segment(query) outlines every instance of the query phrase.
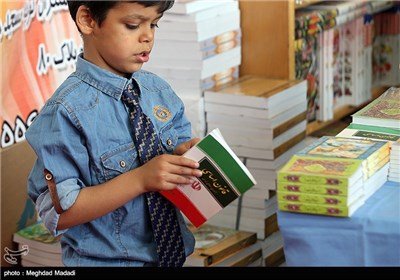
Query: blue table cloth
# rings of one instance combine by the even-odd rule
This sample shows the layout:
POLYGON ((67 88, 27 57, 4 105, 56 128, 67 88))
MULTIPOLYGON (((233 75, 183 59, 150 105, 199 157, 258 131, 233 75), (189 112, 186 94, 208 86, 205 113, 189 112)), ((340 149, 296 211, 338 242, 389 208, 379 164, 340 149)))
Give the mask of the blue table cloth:
POLYGON ((287 266, 400 266, 400 183, 387 182, 362 205, 350 218, 345 218, 294 213, 278 211, 278 224, 284 240, 284 250, 287 266))

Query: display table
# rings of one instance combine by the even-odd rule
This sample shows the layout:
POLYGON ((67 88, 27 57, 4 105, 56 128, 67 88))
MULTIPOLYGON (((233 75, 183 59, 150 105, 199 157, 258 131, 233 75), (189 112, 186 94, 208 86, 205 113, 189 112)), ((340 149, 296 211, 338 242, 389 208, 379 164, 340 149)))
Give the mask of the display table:
POLYGON ((345 218, 303 214, 278 211, 278 224, 284 240, 284 250, 287 266, 400 266, 400 188, 399 183, 387 182, 360 208, 349 218, 345 218))

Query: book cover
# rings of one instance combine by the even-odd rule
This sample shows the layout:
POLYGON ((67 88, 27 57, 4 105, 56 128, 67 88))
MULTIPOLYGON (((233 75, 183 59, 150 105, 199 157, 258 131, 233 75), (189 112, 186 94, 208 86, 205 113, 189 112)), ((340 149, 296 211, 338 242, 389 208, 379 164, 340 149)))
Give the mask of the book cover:
POLYGON ((362 163, 364 175, 370 174, 375 167, 383 159, 389 155, 389 142, 370 139, 365 139, 349 138, 334 136, 323 136, 296 154, 300 155, 335 158, 347 158, 360 160, 362 163))
POLYGON ((283 168, 278 171, 277 178, 278 181, 287 182, 291 182, 309 184, 344 186, 350 187, 352 185, 363 176, 361 161, 359 160, 343 158, 335 158, 313 157, 308 156, 294 155, 283 168))
POLYGON ((198 143, 182 156, 198 161, 203 175, 198 178, 194 178, 195 182, 190 185, 179 185, 176 189, 169 191, 162 191, 161 194, 163 195, 178 207, 194 226, 199 227, 209 219, 257 183, 249 171, 227 144, 223 138, 219 129, 215 129, 206 136, 198 143))
POLYGON ((239 230, 236 230, 224 227, 207 224, 205 224, 198 228, 193 228, 191 229, 194 235, 196 241, 195 245, 195 249, 192 255, 188 256, 184 266, 210 266, 227 256, 236 252, 247 246, 253 244, 257 241, 257 237, 256 233, 239 230))
POLYGON ((61 236, 54 237, 47 229, 42 222, 38 222, 21 230, 14 233, 13 237, 13 241, 22 245, 26 245, 30 248, 35 248, 39 250, 55 253, 61 253, 61 247, 60 242, 61 236))
POLYGON ((384 93, 379 97, 371 102, 362 109, 358 111, 352 115, 352 122, 358 124, 391 128, 398 130, 400 127, 400 88, 391 87, 384 93))
POLYGON ((350 124, 349 126, 344 129, 339 133, 335 136, 342 137, 347 137, 363 139, 371 139, 383 141, 396 142, 400 142, 400 131, 396 133, 396 130, 392 129, 384 129, 386 128, 379 129, 379 127, 371 126, 367 126, 354 124, 350 124))

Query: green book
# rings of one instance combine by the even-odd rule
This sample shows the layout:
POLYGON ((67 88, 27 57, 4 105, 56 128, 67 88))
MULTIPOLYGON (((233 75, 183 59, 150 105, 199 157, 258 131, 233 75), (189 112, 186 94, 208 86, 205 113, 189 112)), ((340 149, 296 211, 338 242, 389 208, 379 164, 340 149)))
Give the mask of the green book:
POLYGON ((363 186, 363 179, 361 178, 355 183, 349 187, 345 186, 325 185, 309 184, 305 184, 293 182, 287 182, 277 181, 277 191, 288 192, 302 193, 309 194, 315 194, 335 196, 350 196, 354 194, 357 190, 363 186))
POLYGON ((349 206, 363 195, 363 187, 361 186, 351 195, 345 196, 329 195, 313 194, 307 193, 278 191, 277 193, 279 202, 280 201, 295 202, 313 204, 327 205, 334 206, 345 207, 349 206))
POLYGON ((391 87, 379 97, 371 102, 363 108, 352 115, 352 122, 356 124, 375 126, 395 129, 398 130, 400 129, 400 88, 391 87))
POLYGON ((199 227, 209 219, 236 199, 249 189, 255 185, 256 181, 247 168, 231 149, 225 141, 219 129, 214 129, 193 147, 186 152, 183 156, 199 162, 199 168, 202 172, 202 176, 198 178, 193 178, 194 182, 190 185, 178 185, 178 187, 170 191, 162 191, 161 194, 171 201, 177 207, 178 207, 194 226, 199 227))
POLYGON ((365 138, 383 141, 396 142, 400 142, 400 130, 389 128, 365 125, 355 124, 352 123, 335 136, 341 137, 345 137, 358 138, 365 139, 365 138))
POLYGON ((298 155, 294 155, 277 173, 277 178, 278 182, 290 182, 306 184, 327 185, 350 187, 358 181, 363 175, 361 161, 354 159, 336 158, 318 157, 314 157, 298 155))
POLYGON ((279 210, 284 211, 302 213, 323 215, 330 216, 345 217, 349 217, 358 209, 364 204, 365 200, 361 197, 351 204, 352 205, 346 206, 327 205, 315 204, 303 203, 297 202, 293 202, 278 200, 278 206, 279 210))

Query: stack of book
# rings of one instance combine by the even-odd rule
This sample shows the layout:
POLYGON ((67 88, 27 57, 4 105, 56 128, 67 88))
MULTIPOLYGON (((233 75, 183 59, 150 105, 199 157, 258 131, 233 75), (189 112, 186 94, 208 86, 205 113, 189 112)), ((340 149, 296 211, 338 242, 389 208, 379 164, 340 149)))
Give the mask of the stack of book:
POLYGON ((329 137, 325 136, 316 141, 298 153, 299 155, 331 157, 336 158, 347 158, 360 160, 362 162, 363 178, 363 191, 364 199, 367 199, 386 182, 387 176, 390 151, 390 146, 389 142, 370 139, 359 139, 334 136, 329 137))
POLYGON ((51 267, 64 266, 61 259, 61 252, 60 237, 55 237, 51 235, 42 222, 40 221, 17 232, 13 236, 13 241, 18 243, 18 248, 21 252, 21 266, 33 267, 40 266, 51 267))
POLYGON ((297 211, 296 205, 309 213, 320 214, 328 214, 349 216, 386 182, 389 163, 389 143, 384 141, 378 141, 367 139, 346 138, 334 136, 324 136, 297 153, 294 159, 278 172, 278 191, 279 209, 283 210, 291 207, 297 211), (303 203, 308 205, 302 207, 303 203), (359 175, 361 169, 361 178, 359 175))
POLYGON ((360 125, 377 127, 398 130, 400 129, 400 88, 391 87, 380 96, 371 102, 363 108, 352 115, 352 123, 360 125))
POLYGON ((395 182, 399 174, 396 156, 396 149, 400 142, 400 88, 395 87, 391 87, 379 97, 352 115, 352 123, 338 134, 336 136, 349 137, 361 139, 371 139, 384 141, 388 141, 391 146, 395 146, 395 148, 391 148, 390 157, 389 180, 394 180, 395 182))
POLYGON ((261 244, 257 239, 256 233, 237 230, 223 227, 206 224, 197 229, 193 228, 192 229, 196 241, 194 253, 187 258, 184 266, 201 267, 233 267, 262 266, 262 249, 261 244))
POLYGON ((336 136, 358 138, 369 138, 377 140, 389 141, 391 143, 400 141, 400 88, 390 87, 380 96, 352 115, 352 123, 336 136))
POLYGON ((208 1, 194 0, 177 0, 172 8, 166 12, 159 23, 160 27, 157 31, 155 42, 150 61, 144 65, 143 69, 156 73, 168 81, 172 87, 185 103, 186 113, 192 124, 194 136, 201 137, 205 135, 205 124, 203 102, 203 91, 216 85, 225 83, 239 76, 239 66, 241 62, 241 43, 240 12, 237 0, 212 0, 208 1))
POLYGON ((229 208, 222 212, 220 220, 214 219, 217 223, 225 219, 224 215, 232 215, 228 223, 235 224, 237 210, 241 212, 239 229, 256 230, 260 239, 264 239, 264 220, 270 216, 270 209, 274 213, 277 208, 276 200, 268 201, 270 197, 270 191, 276 191, 276 171, 297 151, 304 147, 306 132, 306 82, 280 79, 269 79, 262 77, 247 75, 224 85, 215 87, 204 92, 207 129, 209 131, 217 127, 223 132, 225 139, 235 153, 242 158, 244 163, 256 179, 257 184, 243 196, 241 206, 235 203, 229 208), (255 211, 263 216, 257 216, 258 224, 251 221, 254 217, 245 213, 255 211))
POLYGON ((390 161, 388 179, 390 181, 396 182, 400 182, 400 143, 398 142, 393 142, 391 146, 390 157, 390 161))
POLYGON ((363 191, 363 176, 361 163, 359 160, 351 159, 306 156, 294 155, 282 169, 278 171, 278 204, 279 210, 284 211, 335 216, 349 217, 361 206, 364 204, 363 191))

